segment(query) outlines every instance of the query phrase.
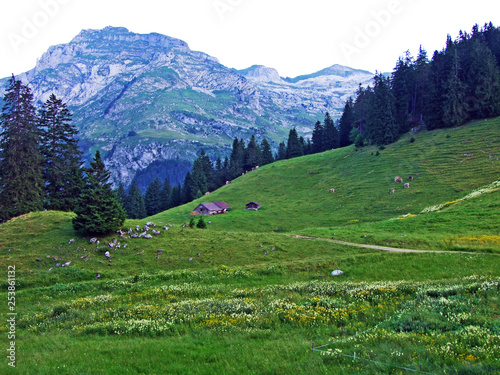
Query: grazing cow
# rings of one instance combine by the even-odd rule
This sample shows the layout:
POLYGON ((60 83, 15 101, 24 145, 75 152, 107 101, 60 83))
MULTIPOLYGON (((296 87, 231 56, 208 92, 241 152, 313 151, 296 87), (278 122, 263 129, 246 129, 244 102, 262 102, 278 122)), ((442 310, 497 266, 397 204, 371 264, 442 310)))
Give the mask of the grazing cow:
POLYGON ((403 181, 403 180, 400 176, 396 176, 394 180, 396 183, 402 183, 403 181))
POLYGON ((409 188, 410 187, 409 183, 405 183, 403 187, 405 188, 409 188))
POLYGON ((334 193, 335 191, 335 189, 333 188, 329 190, 330 193, 334 193))
POLYGON ((414 178, 411 174, 408 179, 411 181, 413 181, 414 178))
POLYGON ((206 196, 210 194, 210 192, 206 192, 205 195, 206 196))
POLYGON ((393 188, 392 187, 389 191, 390 194, 394 194, 395 193, 395 189, 393 188))

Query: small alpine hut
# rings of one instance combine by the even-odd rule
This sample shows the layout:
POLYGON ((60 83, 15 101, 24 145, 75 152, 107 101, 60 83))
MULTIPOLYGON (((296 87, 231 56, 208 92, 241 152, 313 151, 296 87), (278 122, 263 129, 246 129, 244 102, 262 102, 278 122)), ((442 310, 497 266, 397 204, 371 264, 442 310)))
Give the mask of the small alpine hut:
POLYGON ((248 203, 247 202, 245 209, 248 210, 254 210, 256 211, 260 209, 260 204, 257 202, 253 201, 248 203))
POLYGON ((222 201, 216 201, 212 203, 202 203, 197 206, 193 211, 195 213, 205 215, 214 215, 228 212, 231 208, 228 204, 222 201))

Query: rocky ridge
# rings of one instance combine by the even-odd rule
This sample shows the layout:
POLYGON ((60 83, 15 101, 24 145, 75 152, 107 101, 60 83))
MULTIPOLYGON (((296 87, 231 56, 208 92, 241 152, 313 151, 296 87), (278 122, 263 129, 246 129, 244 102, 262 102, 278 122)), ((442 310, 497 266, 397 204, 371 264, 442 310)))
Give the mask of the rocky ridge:
MULTIPOLYGON (((367 85, 374 74, 336 65, 313 74, 294 78, 282 78, 275 69, 262 66, 253 66, 241 71, 224 67, 217 59, 202 52, 192 51, 184 41, 159 34, 135 34, 124 28, 107 27, 101 30, 83 30, 70 43, 50 47, 41 57, 34 68, 18 77, 31 86, 37 105, 41 105, 52 93, 67 103, 73 114, 73 123, 79 128, 81 140, 80 144, 87 158, 91 158, 96 149, 104 150, 105 163, 112 173, 113 182, 128 185, 138 171, 142 171, 156 161, 192 161, 202 148, 210 155, 225 155, 229 150, 234 137, 249 139, 253 133, 260 139, 266 136, 271 142, 283 140, 291 127, 296 127, 304 135, 310 134, 316 120, 322 119, 327 111, 335 117, 341 113, 345 100, 355 92, 359 84, 367 85)), ((8 78, 0 81, 0 95, 2 98, 8 78)))

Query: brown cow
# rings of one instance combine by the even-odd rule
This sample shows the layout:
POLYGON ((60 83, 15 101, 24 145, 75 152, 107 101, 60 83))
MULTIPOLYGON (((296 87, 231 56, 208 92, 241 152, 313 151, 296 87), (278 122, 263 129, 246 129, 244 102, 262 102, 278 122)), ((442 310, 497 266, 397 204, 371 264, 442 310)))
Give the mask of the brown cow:
POLYGON ((403 180, 400 176, 396 176, 394 180, 394 181, 398 183, 402 183, 403 181, 403 180))
POLYGON ((395 189, 393 188, 392 187, 389 191, 390 195, 391 194, 395 193, 395 189))

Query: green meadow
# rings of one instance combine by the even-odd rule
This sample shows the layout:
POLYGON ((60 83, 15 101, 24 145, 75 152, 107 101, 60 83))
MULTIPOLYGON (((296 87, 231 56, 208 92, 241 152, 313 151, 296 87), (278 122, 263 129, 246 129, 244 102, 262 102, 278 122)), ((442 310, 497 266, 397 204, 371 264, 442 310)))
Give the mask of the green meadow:
POLYGON ((160 234, 147 239, 115 234, 99 239, 99 245, 77 235, 71 226, 72 213, 47 211, 27 214, 0 225, 1 302, 0 342, 5 353, 10 346, 7 302, 8 266, 15 266, 15 328, 16 368, 11 367, 5 354, 0 361, 0 373, 41 374, 391 374, 419 373, 442 374, 497 374, 500 370, 500 118, 473 122, 463 127, 404 135, 397 143, 384 147, 345 148, 278 162, 251 171, 201 199, 139 221, 127 220, 123 229, 135 231, 151 221, 160 234), (200 218, 189 214, 199 203, 223 200, 233 208, 228 214, 206 217, 207 229, 190 228, 189 222, 200 218), (397 252, 351 245, 364 244, 426 252, 397 252), (260 211, 244 211, 245 204, 253 200, 261 203, 260 211), (393 180, 400 175, 409 188, 393 180), (343 270, 342 275, 332 276, 333 270, 343 270))

